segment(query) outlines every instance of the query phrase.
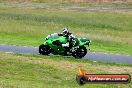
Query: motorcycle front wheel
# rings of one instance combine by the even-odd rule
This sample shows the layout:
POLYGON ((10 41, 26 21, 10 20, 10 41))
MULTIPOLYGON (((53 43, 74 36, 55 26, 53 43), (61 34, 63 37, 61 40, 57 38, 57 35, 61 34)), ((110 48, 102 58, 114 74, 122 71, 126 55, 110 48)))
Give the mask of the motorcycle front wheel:
POLYGON ((39 46, 39 53, 43 55, 47 55, 51 53, 51 49, 50 46, 44 45, 43 44, 39 46))

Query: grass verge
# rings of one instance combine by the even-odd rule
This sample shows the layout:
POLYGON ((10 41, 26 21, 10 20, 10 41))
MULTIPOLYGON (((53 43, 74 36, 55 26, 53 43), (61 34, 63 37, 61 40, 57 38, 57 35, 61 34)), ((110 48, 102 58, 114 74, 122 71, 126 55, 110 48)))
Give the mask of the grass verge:
MULTIPOLYGON (((107 63, 107 64, 104 63, 81 60, 77 59, 60 57, 51 57, 47 56, 31 55, 13 54, 0 53, 0 87, 5 88, 37 88, 44 88, 42 87, 51 88, 75 88, 80 88, 80 87, 76 82, 75 78, 78 70, 77 71, 78 66, 82 65, 88 73, 102 74, 109 73, 113 74, 118 73, 118 74, 129 73, 131 76, 132 74, 132 69, 131 65, 127 65, 129 66, 122 64, 111 64, 107 63)), ((129 84, 101 84, 103 85, 97 84, 92 84, 81 86, 83 88, 88 88, 86 87, 95 88, 119 88, 117 87, 124 88, 130 88, 132 87, 131 83, 129 84)))

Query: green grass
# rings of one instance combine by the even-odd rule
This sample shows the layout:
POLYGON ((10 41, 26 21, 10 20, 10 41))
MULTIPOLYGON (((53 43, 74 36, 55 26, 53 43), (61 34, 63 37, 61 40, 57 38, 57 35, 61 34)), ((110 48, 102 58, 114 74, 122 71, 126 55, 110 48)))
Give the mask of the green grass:
POLYGON ((78 2, 83 0, 0 0, 0 3, 9 3, 22 4, 39 5, 48 6, 46 5, 51 6, 75 6, 82 7, 97 8, 132 8, 132 2, 130 1, 122 1, 124 0, 117 1, 113 1, 107 0, 107 1, 105 0, 106 2, 103 1, 99 2, 101 0, 87 2, 84 0, 84 2, 78 2))
POLYGON ((121 3, 95 3, 97 2, 93 3, 68 3, 70 2, 66 3, 62 2, 54 3, 41 3, 35 2, 31 4, 34 5, 41 5, 45 6, 43 5, 54 6, 70 6, 77 7, 75 6, 80 7, 94 8, 132 8, 132 3, 126 2, 128 3, 119 2, 121 3))
POLYGON ((79 86, 76 82, 75 77, 76 79, 76 75, 78 72, 78 66, 82 65, 83 67, 87 72, 87 73, 102 74, 108 73, 115 74, 115 73, 122 74, 128 74, 132 75, 132 69, 131 65, 125 66, 127 65, 121 64, 120 65, 107 63, 108 64, 102 63, 94 62, 86 60, 79 60, 72 58, 54 57, 46 56, 32 55, 28 55, 12 54, 0 53, 0 88, 54 88, 81 88, 79 87, 86 88, 110 88, 130 88, 132 87, 132 83, 128 84, 88 84, 83 86, 79 86))
POLYGON ((92 40, 92 44, 93 44, 90 48, 92 52, 103 52, 112 53, 125 54, 132 55, 132 28, 132 15, 132 11, 84 11, 64 10, 58 10, 34 9, 14 8, 4 7, 0 7, 0 43, 3 44, 12 44, 19 45, 34 46, 38 46, 42 43, 44 39, 48 34, 55 33, 55 32, 60 33, 62 28, 65 27, 69 27, 71 32, 77 37, 84 37, 92 40))

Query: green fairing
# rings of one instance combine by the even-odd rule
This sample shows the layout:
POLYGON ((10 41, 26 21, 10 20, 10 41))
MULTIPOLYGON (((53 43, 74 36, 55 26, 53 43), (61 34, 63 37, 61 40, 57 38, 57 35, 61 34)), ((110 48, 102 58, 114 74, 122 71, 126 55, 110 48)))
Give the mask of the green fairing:
MULTIPOLYGON (((55 41, 59 40, 61 42, 59 43, 66 44, 67 42, 67 41, 66 37, 62 36, 61 36, 57 38, 50 38, 43 43, 45 45, 53 46, 51 45, 55 46, 51 43, 53 43, 53 41, 55 41)), ((80 40, 83 38, 78 38, 79 43, 79 47, 80 46, 86 45, 86 44, 91 42, 91 41, 87 39, 83 39, 83 41, 80 40)), ((77 47, 78 45, 78 44, 76 45, 77 47)))
POLYGON ((44 41, 44 43, 42 44, 47 45, 53 45, 52 42, 55 41, 59 40, 61 42, 59 43, 66 44, 67 42, 67 41, 66 37, 62 36, 61 36, 57 38, 49 38, 48 40, 44 41))
POLYGON ((63 47, 54 45, 53 43, 52 45, 53 42, 59 40, 60 43, 62 44, 66 44, 67 42, 67 41, 66 37, 62 36, 61 36, 57 38, 49 38, 48 40, 44 41, 44 43, 42 44, 50 46, 54 51, 53 53, 59 53, 59 54, 64 53, 65 49, 63 47), (58 48, 60 51, 58 52, 58 48))
POLYGON ((92 42, 90 41, 92 40, 84 39, 84 41, 81 41, 82 38, 78 38, 79 42, 79 46, 81 46, 85 45, 92 42))

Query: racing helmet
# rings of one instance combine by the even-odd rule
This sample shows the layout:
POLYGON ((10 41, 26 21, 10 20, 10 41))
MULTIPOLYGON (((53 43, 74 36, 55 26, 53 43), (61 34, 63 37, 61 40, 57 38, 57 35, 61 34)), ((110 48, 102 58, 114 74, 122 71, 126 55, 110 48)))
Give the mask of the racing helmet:
POLYGON ((62 30, 62 34, 67 35, 69 32, 68 28, 63 28, 62 30))

